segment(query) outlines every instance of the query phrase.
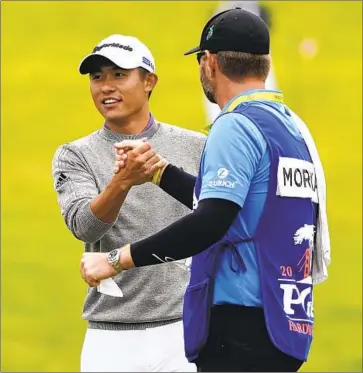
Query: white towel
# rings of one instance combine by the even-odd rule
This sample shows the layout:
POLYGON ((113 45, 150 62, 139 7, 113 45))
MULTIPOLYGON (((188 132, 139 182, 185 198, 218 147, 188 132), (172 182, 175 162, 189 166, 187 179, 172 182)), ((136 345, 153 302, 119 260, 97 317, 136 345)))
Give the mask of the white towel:
POLYGON ((97 288, 98 292, 111 296, 118 297, 123 297, 123 293, 119 286, 116 283, 112 278, 107 278, 109 279, 101 280, 99 285, 97 288))
POLYGON ((293 118, 300 132, 304 139, 307 146, 315 168, 317 183, 317 190, 319 202, 319 207, 317 224, 316 229, 316 239, 313 256, 312 274, 313 285, 319 284, 326 280, 328 276, 328 267, 331 261, 331 250, 326 207, 326 184, 325 177, 322 165, 315 143, 309 130, 305 123, 294 113, 290 110, 293 118))

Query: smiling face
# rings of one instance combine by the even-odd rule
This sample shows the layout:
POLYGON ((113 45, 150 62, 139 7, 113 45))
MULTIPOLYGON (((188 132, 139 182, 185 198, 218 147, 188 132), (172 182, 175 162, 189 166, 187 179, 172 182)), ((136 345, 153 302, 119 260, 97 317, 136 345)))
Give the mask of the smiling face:
POLYGON ((156 76, 151 73, 145 72, 138 68, 127 70, 110 63, 97 68, 98 71, 90 73, 90 88, 92 97, 96 107, 105 119, 107 124, 119 124, 141 112, 148 104, 148 96, 156 84, 156 76))

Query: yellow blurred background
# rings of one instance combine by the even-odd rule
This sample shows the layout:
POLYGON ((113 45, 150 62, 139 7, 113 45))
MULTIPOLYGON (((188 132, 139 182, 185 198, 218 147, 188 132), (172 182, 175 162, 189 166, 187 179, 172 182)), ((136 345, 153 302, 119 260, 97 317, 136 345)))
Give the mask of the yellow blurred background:
MULTIPOLYGON (((83 247, 67 230, 60 214, 51 178, 51 161, 56 147, 98 129, 103 123, 90 98, 87 78, 78 74, 78 63, 100 40, 112 33, 130 34, 139 38, 153 51, 160 81, 151 99, 151 110, 159 120, 197 130, 205 126, 207 121, 195 58, 183 56, 183 52, 197 45, 204 23, 215 12, 218 2, 125 2, 1 1, 1 167, 2 172, 1 219, 1 371, 79 371, 79 355, 86 325, 80 316, 86 288, 77 270, 83 247)), ((326 172, 328 187, 328 208, 332 245, 332 262, 328 281, 316 288, 315 299, 316 330, 310 358, 302 371, 362 371, 362 158, 362 2, 279 2, 269 1, 264 3, 272 15, 272 53, 278 87, 283 90, 287 104, 307 122, 316 140, 326 172)))

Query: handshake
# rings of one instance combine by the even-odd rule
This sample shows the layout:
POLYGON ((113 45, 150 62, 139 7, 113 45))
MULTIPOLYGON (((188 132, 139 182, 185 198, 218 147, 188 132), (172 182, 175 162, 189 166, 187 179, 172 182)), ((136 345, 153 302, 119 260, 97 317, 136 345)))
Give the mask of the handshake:
POLYGON ((116 150, 114 171, 115 175, 114 179, 129 188, 135 185, 142 184, 151 180, 155 184, 159 184, 162 174, 162 173, 168 164, 167 160, 160 156, 146 140, 148 139, 144 138, 140 140, 125 140, 119 143, 115 143, 114 146, 116 150))
MULTIPOLYGON (((162 174, 168 163, 165 159, 156 153, 156 152, 148 142, 146 138, 139 140, 125 140, 119 143, 113 144, 116 150, 114 170, 114 176, 111 182, 115 185, 119 185, 125 191, 129 190, 132 186, 142 184, 149 181, 153 181, 156 185, 160 181, 162 174)), ((81 276, 87 282, 89 286, 94 287, 100 285, 101 280, 107 279, 116 275, 117 271, 108 261, 107 257, 108 253, 103 253, 89 252, 83 254, 80 267, 81 276)), ((133 263, 130 251, 130 245, 126 245, 123 249, 124 269, 133 268, 133 263)))

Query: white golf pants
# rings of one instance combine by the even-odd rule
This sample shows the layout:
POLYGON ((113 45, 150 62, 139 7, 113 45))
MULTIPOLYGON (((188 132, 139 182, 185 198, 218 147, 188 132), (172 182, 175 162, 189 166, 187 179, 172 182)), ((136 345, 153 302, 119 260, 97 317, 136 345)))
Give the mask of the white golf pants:
POLYGON ((188 362, 185 356, 184 350, 183 329, 182 322, 180 321, 168 325, 142 330, 120 330, 122 331, 91 329, 87 329, 81 355, 81 372, 197 372, 196 366, 188 362))

